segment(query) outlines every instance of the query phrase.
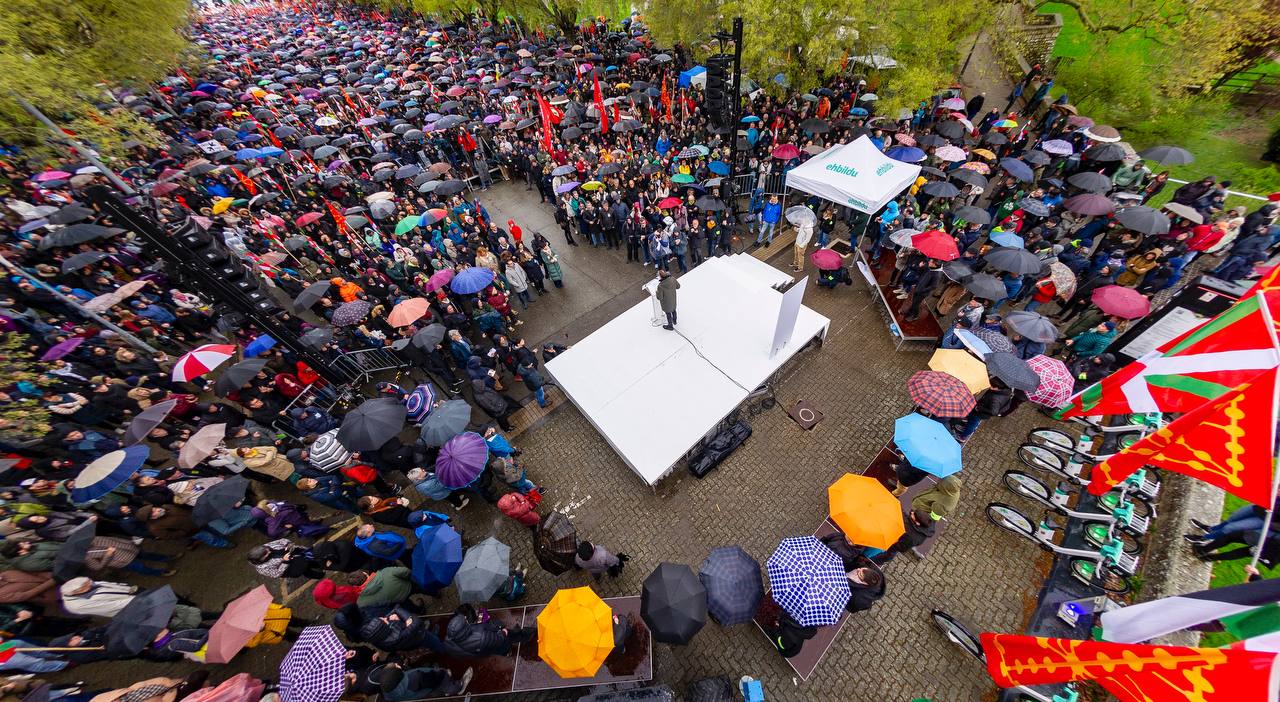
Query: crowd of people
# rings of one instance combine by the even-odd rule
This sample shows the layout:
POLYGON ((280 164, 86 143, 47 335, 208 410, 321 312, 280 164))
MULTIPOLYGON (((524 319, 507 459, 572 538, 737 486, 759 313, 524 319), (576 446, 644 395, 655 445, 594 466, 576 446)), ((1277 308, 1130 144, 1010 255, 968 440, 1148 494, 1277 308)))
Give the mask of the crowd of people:
MULTIPOLYGON (((231 607, 179 597, 145 635, 121 636, 116 616, 150 604, 155 592, 130 583, 129 574, 167 578, 190 549, 225 549, 245 538, 257 540, 244 567, 266 580, 304 576, 350 645, 348 689, 394 700, 463 693, 472 679, 400 654, 425 650, 472 657, 503 654, 535 633, 501 628, 472 603, 459 607, 440 636, 422 618, 445 583, 417 577, 409 533, 423 540, 476 500, 533 530, 543 521, 542 489, 507 436, 520 403, 505 392, 519 382, 543 407, 549 404, 543 365, 566 348, 522 339, 520 316, 531 304, 553 305, 566 280, 557 249, 585 245, 673 275, 748 242, 766 248, 804 206, 794 268, 841 236, 864 243, 873 268, 891 267, 906 321, 930 313, 945 321, 944 348, 964 346, 960 331, 1003 334, 1022 360, 1061 349, 1081 388, 1111 371, 1110 342, 1150 306, 1135 302, 1176 286, 1195 264, 1230 282, 1248 276, 1279 239, 1275 207, 1226 208, 1228 182, 1208 177, 1178 188, 1163 209, 1143 207, 1170 182, 1147 163, 1178 163, 1176 149, 1135 157, 1116 143, 1121 136, 1078 115, 1065 96, 1051 101, 1038 70, 1025 77, 1022 112, 984 108, 984 96, 945 91, 898 115, 877 115, 872 87, 850 67, 816 90, 745 98, 740 134, 712 127, 697 92, 678 86, 690 52, 655 47, 638 20, 588 23, 575 38, 524 35, 514 24, 476 19, 450 24, 340 8, 266 6, 204 15, 191 30, 212 61, 207 71, 116 98, 164 134, 165 143, 133 143, 110 165, 138 191, 132 201, 170 232, 190 222, 254 268, 280 306, 274 318, 324 359, 363 349, 393 349, 432 390, 430 408, 462 400, 487 418, 436 440, 389 437, 325 462, 350 410, 323 374, 164 265, 156 251, 84 196, 108 174, 78 158, 35 171, 19 155, 5 161, 4 256, 8 263, 0 319, 22 371, 0 402, 48 412, 47 426, 9 416, 0 425, 6 456, 0 583, 1 670, 41 674, 119 658, 210 662, 211 632, 231 607), (918 182, 879 212, 868 214, 803 197, 784 209, 779 176, 832 145, 865 137, 894 158, 924 165, 918 182), (500 180, 521 183, 554 213, 560 232, 535 232, 490 217, 483 192, 500 180), (471 426, 482 436, 488 457, 470 483, 456 485, 437 473, 442 445, 471 426), (1004 316, 1052 309, 1052 336, 1019 333, 1004 316), (323 541, 332 521, 310 515, 318 506, 362 519, 353 537, 323 541), (1098 295, 1112 286, 1129 289, 1122 311, 1098 295), (730 139, 737 139, 736 194, 728 194, 730 139)), ((848 606, 858 612, 883 594, 883 563, 931 535, 932 521, 955 507, 960 482, 952 478, 912 503, 905 540, 873 558, 839 538, 831 541, 860 593, 848 606)), ((1012 411, 1014 391, 997 382, 953 428, 963 441, 987 418, 1012 411)), ((292 641, 308 623, 274 602, 249 646, 292 641)), ((597 576, 622 570, 627 556, 584 541, 576 545, 575 565, 597 576)), ((492 596, 516 602, 530 574, 515 567, 492 596)), ((377 397, 407 403, 418 388, 383 382, 377 397)), ((161 692, 200 690, 203 679, 158 683, 161 692)), ((57 690, 66 699, 91 696, 74 685, 57 690)), ((821 281, 848 273, 823 267, 821 281)))

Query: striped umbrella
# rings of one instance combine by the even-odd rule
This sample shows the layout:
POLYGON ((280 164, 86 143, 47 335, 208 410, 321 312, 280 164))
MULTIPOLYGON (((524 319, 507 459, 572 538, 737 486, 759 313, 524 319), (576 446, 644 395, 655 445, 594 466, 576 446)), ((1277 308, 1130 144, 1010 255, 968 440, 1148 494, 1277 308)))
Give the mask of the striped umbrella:
POLYGON ((849 584, 841 558, 813 536, 785 538, 766 563, 773 599, 802 626, 821 626, 834 624, 838 621, 851 594, 849 584))
POLYGON ((430 415, 437 397, 434 387, 429 383, 424 383, 416 388, 408 396, 405 402, 408 420, 415 424, 420 423, 430 415))
POLYGON ((83 469, 75 479, 71 494, 72 501, 78 504, 92 502, 102 497, 122 484, 143 465, 150 453, 149 446, 130 446, 122 450, 113 451, 98 458, 83 469))
POLYGON ((174 367, 171 376, 172 380, 176 382, 186 382, 212 371, 235 355, 236 346, 227 344, 206 344, 198 347, 180 357, 174 367))
POLYGON ((350 453, 337 439, 338 429, 333 429, 319 437, 311 446, 309 452, 309 459, 312 466, 318 470, 330 472, 342 465, 350 458, 350 453))

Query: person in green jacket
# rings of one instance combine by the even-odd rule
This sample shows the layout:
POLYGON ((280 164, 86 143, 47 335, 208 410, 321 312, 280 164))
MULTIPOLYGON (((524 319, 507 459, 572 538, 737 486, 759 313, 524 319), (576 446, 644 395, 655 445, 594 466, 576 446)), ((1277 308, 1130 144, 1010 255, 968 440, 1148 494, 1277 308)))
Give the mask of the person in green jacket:
POLYGON ((1115 322, 1107 321, 1066 341, 1066 346, 1079 358, 1091 358, 1104 352, 1117 335, 1115 322))
POLYGON ((409 568, 401 566, 393 566, 379 569, 366 579, 356 604, 362 608, 396 605, 408 600, 413 590, 413 586, 409 568))
POLYGON ((959 475, 952 474, 943 478, 930 489, 917 495, 911 502, 912 509, 916 511, 928 511, 935 521, 949 516, 957 507, 963 482, 959 475))
POLYGON ((52 570, 55 558, 61 544, 56 542, 42 541, 38 542, 28 541, 11 541, 6 543, 0 549, 0 554, 3 558, 5 568, 18 570, 26 572, 43 572, 52 570))

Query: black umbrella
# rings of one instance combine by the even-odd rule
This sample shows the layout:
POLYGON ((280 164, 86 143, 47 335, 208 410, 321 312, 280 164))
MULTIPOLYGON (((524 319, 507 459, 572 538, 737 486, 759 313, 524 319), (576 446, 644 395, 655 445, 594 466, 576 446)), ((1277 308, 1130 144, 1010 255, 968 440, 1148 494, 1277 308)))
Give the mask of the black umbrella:
POLYGON ((943 264, 942 270, 945 276, 952 281, 964 283, 966 279, 974 275, 974 271, 971 266, 967 263, 959 261, 951 261, 943 264))
POLYGON ((1029 197, 1023 199, 1018 203, 1018 207, 1028 214, 1037 217, 1048 217, 1050 213, 1050 209, 1046 204, 1039 200, 1029 197))
POLYGON ((697 198, 695 205, 700 211, 706 211, 715 212, 727 210, 725 203, 719 199, 708 195, 697 198))
POLYGON ((982 137, 982 141, 990 145, 997 146, 1007 144, 1009 141, 1008 137, 1002 133, 994 131, 991 131, 982 137))
POLYGON ((412 342, 415 347, 426 350, 431 350, 443 340, 447 330, 442 324, 434 323, 413 334, 412 342))
POLYGON ((705 589, 708 613, 722 626, 732 626, 752 621, 763 595, 763 584, 759 563, 738 546, 715 548, 700 566, 699 578, 705 589))
POLYGON ((982 225, 986 225, 991 223, 992 217, 987 211, 977 207, 966 205, 955 209, 953 213, 955 217, 966 222, 982 225))
POLYGON ((63 274, 75 271, 93 265, 109 256, 109 254, 99 251, 90 251, 76 254, 64 260, 59 268, 63 274))
POLYGON ((1115 162, 1124 160, 1127 154, 1124 148, 1117 143, 1100 143, 1086 149, 1082 154, 1083 158, 1099 162, 1115 162))
POLYGON ((1021 159, 1032 165, 1042 166, 1047 165, 1052 161, 1052 157, 1048 154, 1042 151, 1036 150, 1031 150, 1022 154, 1021 159))
POLYGON ((295 251, 307 248, 309 244, 309 240, 304 237, 298 236, 286 238, 283 243, 286 249, 290 251, 295 251))
POLYGON ((1144 206, 1134 206, 1118 211, 1115 216, 1116 221, 1126 228, 1135 231, 1148 235, 1157 236, 1168 233, 1170 226, 1167 216, 1155 209, 1144 206))
POLYGON ((598 171, 598 175, 602 177, 608 175, 615 174, 620 172, 625 168, 622 164, 614 162, 608 163, 601 166, 598 171))
POLYGON ((1067 180, 1068 183, 1074 186, 1090 192, 1101 193, 1105 193, 1111 189, 1112 185, 1111 180, 1103 174, 1090 171, 1084 171, 1070 176, 1067 180))
POLYGON ((92 209, 77 205, 67 205, 45 218, 50 224, 65 225, 84 220, 93 217, 96 213, 92 209))
POLYGON ((249 486, 248 480, 241 475, 234 475, 206 489, 198 498, 193 509, 192 517, 195 524, 202 527, 213 521, 223 517, 240 503, 244 501, 246 492, 249 486))
POLYGON ((656 641, 679 645, 687 644, 705 624, 707 615, 707 591, 687 565, 662 562, 644 581, 642 590, 641 615, 656 641))
POLYGON ((566 516, 559 512, 550 512, 540 523, 533 533, 534 550, 538 561, 543 569, 554 575, 560 575, 574 568, 577 548, 577 538, 576 529, 566 516))
POLYGON ((298 294, 293 303, 293 307, 295 311, 302 311, 309 308, 317 302, 327 294, 331 287, 330 281, 322 281, 311 284, 298 294))
POLYGON ((811 134, 824 133, 830 130, 830 125, 826 120, 815 118, 811 118, 803 121, 799 125, 802 130, 811 134))
POLYGON ((1030 311, 1021 310, 1008 313, 1004 321, 1006 326, 1016 333, 1026 338, 1043 343, 1050 343, 1058 339, 1058 329, 1049 319, 1038 313, 1030 311))
POLYGON ((328 328, 315 328, 308 331, 299 338, 299 342, 306 346, 319 349, 332 340, 334 334, 332 330, 328 328))
POLYGON ((127 447, 137 444, 144 440, 152 430, 161 424, 178 403, 178 399, 170 399, 151 405, 141 412, 130 422, 122 440, 127 447))
POLYGON ((139 594, 120 610, 107 626, 107 653, 115 657, 127 657, 136 655, 153 642, 156 636, 167 627, 177 604, 177 598, 170 586, 165 586, 139 594))
POLYGON ((260 357, 242 361, 230 367, 221 374, 215 384, 214 393, 220 397, 224 397, 244 386, 265 367, 268 359, 260 357))
POLYGON ((1165 165, 1186 165, 1194 162, 1194 157, 1188 150, 1174 146, 1155 146, 1137 153, 1141 158, 1158 162, 1165 165))
POLYGON ((922 186, 922 191, 931 196, 939 198, 950 198, 959 194, 960 190, 954 185, 945 181, 931 181, 922 186))
POLYGON ((939 134, 949 139, 959 139, 964 135, 965 129, 963 125, 955 121, 944 121, 935 125, 935 131, 939 134))
POLYGON ((51 233, 40 240, 38 247, 41 250, 58 247, 75 245, 96 239, 109 237, 124 233, 122 229, 87 223, 78 223, 60 229, 51 233))
POLYGON ((1010 247, 998 247, 988 252, 984 257, 989 267, 999 270, 1013 273, 1017 275, 1028 275, 1039 272, 1043 265, 1039 258, 1025 249, 1010 247))
POLYGON ((458 194, 466 189, 467 185, 465 181, 456 179, 441 182, 435 189, 435 192, 446 197, 458 194))
POLYGON ((337 435, 338 442, 352 452, 378 450, 392 439, 403 429, 406 418, 406 407, 399 399, 385 397, 367 400, 355 410, 346 415, 337 435))
POLYGON ((1024 391, 1030 393, 1035 391, 1040 385, 1040 378, 1027 362, 1012 353, 1004 352, 994 352, 986 355, 984 359, 987 366, 988 373, 998 378, 1011 388, 1024 391))
POLYGON ((958 181, 986 190, 989 186, 988 179, 984 176, 974 171, 967 169, 961 168, 953 171, 950 175, 951 180, 958 181))
POLYGON ((88 519, 74 528, 56 552, 52 572, 54 579, 60 582, 65 582, 78 575, 84 565, 87 554, 92 542, 96 535, 96 520, 88 519))
POLYGON ((989 300, 997 300, 1002 299, 1007 295, 1007 291, 1002 281, 992 275, 984 273, 977 273, 964 283, 964 287, 977 298, 989 300))
MULTIPOLYGON (((945 139, 934 134, 926 134, 916 138, 916 144, 922 148, 934 148, 942 146, 948 143, 945 139)), ((957 124, 958 125, 963 133, 963 127, 957 124)))

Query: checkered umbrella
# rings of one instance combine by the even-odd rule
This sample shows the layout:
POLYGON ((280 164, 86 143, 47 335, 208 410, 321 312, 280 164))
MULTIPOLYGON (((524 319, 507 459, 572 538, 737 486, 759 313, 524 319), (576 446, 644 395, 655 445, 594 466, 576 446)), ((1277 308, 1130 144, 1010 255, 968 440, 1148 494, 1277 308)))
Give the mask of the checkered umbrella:
POLYGON ((851 594, 842 559, 813 536, 785 538, 766 563, 774 600, 802 626, 821 626, 834 624, 838 621, 851 594))
POLYGON ((1014 352, 1015 348, 1012 342, 1003 334, 995 330, 984 328, 978 328, 972 332, 974 336, 986 344, 990 352, 1005 352, 1010 353, 1014 352))
POLYGON ((279 673, 279 695, 281 702, 337 702, 345 690, 345 648, 329 625, 308 627, 304 629, 280 664, 279 673))
POLYGON ((1027 363, 1040 379, 1040 384, 1034 393, 1028 394, 1028 399, 1035 403, 1054 408, 1062 407, 1073 394, 1074 381, 1069 370, 1062 361, 1042 354, 1028 359, 1027 363))
POLYGON ((425 383, 417 387, 406 399, 405 404, 407 411, 407 417, 409 421, 416 424, 420 423, 430 415, 438 394, 430 383, 425 383))
POLYGON ((318 470, 330 472, 342 465, 350 458, 350 453, 337 439, 338 429, 334 429, 320 436, 312 445, 309 451, 309 459, 312 466, 318 470))
POLYGON ((699 577, 707 593, 708 613, 722 626, 731 626, 752 621, 763 595, 763 588, 760 567, 757 561, 738 546, 715 548, 704 561, 699 572, 699 577))
POLYGON ((946 373, 936 371, 922 370, 912 375, 908 381, 907 386, 912 401, 931 416, 940 417, 965 417, 972 411, 975 405, 975 400, 972 393, 964 382, 946 373))

